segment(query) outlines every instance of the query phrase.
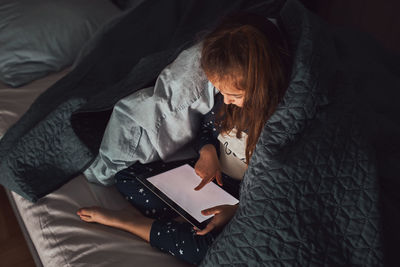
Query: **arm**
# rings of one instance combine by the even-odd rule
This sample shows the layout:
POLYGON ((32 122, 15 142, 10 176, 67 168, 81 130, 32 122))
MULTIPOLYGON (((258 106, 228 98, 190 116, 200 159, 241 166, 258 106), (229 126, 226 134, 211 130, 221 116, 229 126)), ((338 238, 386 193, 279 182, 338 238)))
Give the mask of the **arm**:
POLYGON ((195 142, 194 147, 199 153, 199 158, 195 166, 195 171, 198 176, 202 178, 202 182, 194 190, 199 190, 215 178, 217 180, 218 184, 222 185, 222 181, 220 168, 219 164, 218 155, 219 141, 217 140, 218 132, 215 126, 215 115, 216 111, 219 107, 218 102, 219 99, 217 95, 216 100, 216 104, 211 111, 204 116, 203 120, 201 125, 200 132, 195 142))
POLYGON ((195 172, 202 180, 199 185, 194 190, 199 190, 205 186, 206 184, 210 182, 215 178, 220 186, 223 186, 222 180, 221 173, 218 156, 214 145, 208 144, 202 147, 200 151, 200 156, 198 160, 195 165, 195 172))
POLYGON ((217 152, 218 152, 218 143, 219 141, 217 140, 218 132, 214 125, 215 119, 216 108, 214 107, 211 111, 204 115, 199 131, 199 133, 193 145, 194 149, 200 153, 203 147, 207 145, 213 145, 217 152))

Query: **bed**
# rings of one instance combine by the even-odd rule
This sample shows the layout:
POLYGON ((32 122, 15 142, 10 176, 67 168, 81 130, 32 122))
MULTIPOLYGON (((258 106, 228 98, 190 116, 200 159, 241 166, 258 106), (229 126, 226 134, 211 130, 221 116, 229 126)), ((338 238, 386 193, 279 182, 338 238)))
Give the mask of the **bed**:
POLYGON ((98 205, 109 208, 120 208, 127 204, 119 195, 113 186, 107 187, 89 183, 81 173, 91 164, 98 152, 106 125, 115 103, 134 92, 153 84, 159 73, 183 51, 192 46, 197 33, 213 24, 219 15, 246 8, 269 17, 280 16, 288 33, 294 61, 290 86, 284 100, 265 127, 241 187, 240 208, 207 253, 202 266, 234 265, 299 266, 333 266, 350 265, 377 266, 397 261, 395 245, 400 235, 390 233, 399 220, 398 212, 399 202, 395 194, 398 184, 394 178, 397 170, 400 125, 397 116, 399 108, 396 102, 399 70, 394 60, 384 53, 365 36, 331 29, 306 10, 298 1, 237 1, 214 1, 176 1, 166 2, 147 1, 110 22, 86 44, 73 68, 16 89, 1 88, 0 99, 19 100, 24 89, 30 94, 21 106, 7 105, 0 118, 2 134, 24 113, 23 117, 9 130, 0 144, 2 177, 0 182, 19 194, 9 192, 9 196, 39 266, 114 266, 151 265, 177 266, 186 264, 155 250, 142 241, 121 231, 94 224, 80 222, 74 211, 82 206, 98 205), (147 56, 128 53, 133 45, 147 56), (147 29, 131 28, 146 20, 147 29), (47 138, 60 145, 51 147, 47 138), (377 86, 385 91, 376 95, 377 86), (157 23, 152 17, 165 19, 157 23), (24 112, 33 101, 28 114, 24 112), (126 37, 127 29, 132 38, 126 37), (365 43, 360 49, 360 40, 365 43))
MULTIPOLYGON (((72 64, 84 44, 108 20, 121 14, 121 10, 110 1, 89 1, 85 2, 75 1, 38 1, 34 3, 29 1, 2 1, 0 40, 4 41, 1 48, 1 79, 7 83, 0 82, 0 140, 5 133, 28 109, 37 97, 59 80, 70 72, 72 64), (36 12, 40 12, 42 20, 38 19, 36 12), (31 24, 31 29, 25 26, 31 24), (22 34, 25 39, 21 39, 22 34)), ((156 265, 161 262, 166 266, 186 266, 188 265, 153 248, 138 238, 125 232, 107 227, 82 222, 76 214, 77 209, 84 206, 102 206, 115 209, 123 208, 128 202, 122 198, 113 186, 106 187, 89 183, 83 175, 78 175, 69 182, 37 203, 33 203, 6 189, 9 199, 34 260, 37 266, 139 266, 156 265)), ((132 7, 142 1, 114 1, 122 8, 132 7)))
MULTIPOLYGON (((78 209, 84 206, 101 206, 113 209, 120 209, 129 204, 117 191, 113 186, 107 187, 90 183, 83 175, 79 175, 59 189, 43 198, 35 204, 10 191, 7 193, 31 252, 37 266, 145 266, 150 265, 157 266, 161 261, 166 266, 191 266, 169 255, 152 248, 140 239, 123 231, 112 228, 94 224, 89 224, 82 221, 75 214, 78 209)), ((38 95, 68 73, 69 69, 53 74, 16 89, 2 83, 0 89, 0 137, 25 112, 38 95)))

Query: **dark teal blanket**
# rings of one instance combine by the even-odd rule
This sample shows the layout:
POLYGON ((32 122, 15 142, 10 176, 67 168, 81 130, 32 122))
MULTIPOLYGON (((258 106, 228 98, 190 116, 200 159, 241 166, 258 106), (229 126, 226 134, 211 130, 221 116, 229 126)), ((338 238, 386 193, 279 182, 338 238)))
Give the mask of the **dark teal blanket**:
POLYGON ((241 186, 240 206, 236 214, 207 253, 202 266, 354 266, 391 266, 397 262, 397 249, 400 237, 396 230, 400 223, 399 208, 400 118, 400 107, 397 103, 400 95, 400 71, 398 58, 392 58, 366 36, 328 27, 296 1, 209 1, 148 1, 111 23, 89 43, 79 63, 73 71, 43 94, 17 124, 11 128, 0 142, 0 183, 33 201, 57 188, 88 166, 96 154, 112 107, 118 100, 136 90, 152 84, 160 71, 196 39, 196 33, 214 24, 217 18, 232 11, 247 8, 266 16, 280 16, 289 41, 293 62, 290 84, 283 101, 265 126, 241 186))
POLYGON ((262 133, 242 183, 239 209, 207 254, 202 266, 236 265, 258 266, 398 266, 397 250, 399 242, 399 214, 400 116, 400 107, 397 103, 400 98, 400 79, 399 58, 391 58, 369 38, 361 34, 332 29, 311 14, 295 1, 288 1, 280 13, 288 34, 294 63, 289 87, 282 103, 267 123, 262 133))
POLYGON ((13 191, 30 200, 35 201, 58 188, 88 167, 98 152, 103 134, 114 104, 120 99, 142 88, 152 85, 163 68, 174 60, 181 51, 199 40, 197 33, 211 27, 221 17, 235 10, 255 9, 269 15, 277 14, 284 1, 271 0, 267 1, 221 0, 216 2, 211 0, 200 1, 192 0, 179 0, 167 1, 147 0, 134 9, 128 11, 105 26, 86 46, 75 68, 66 76, 50 88, 35 101, 28 111, 5 135, 0 141, 0 183, 13 191))

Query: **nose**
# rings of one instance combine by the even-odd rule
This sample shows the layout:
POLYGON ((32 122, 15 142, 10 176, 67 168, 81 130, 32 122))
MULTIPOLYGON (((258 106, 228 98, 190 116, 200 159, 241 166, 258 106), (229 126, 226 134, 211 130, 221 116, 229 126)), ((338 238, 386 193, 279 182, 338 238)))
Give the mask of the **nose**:
POLYGON ((224 103, 228 105, 229 104, 230 104, 234 103, 234 99, 232 98, 230 98, 226 96, 224 96, 224 103))

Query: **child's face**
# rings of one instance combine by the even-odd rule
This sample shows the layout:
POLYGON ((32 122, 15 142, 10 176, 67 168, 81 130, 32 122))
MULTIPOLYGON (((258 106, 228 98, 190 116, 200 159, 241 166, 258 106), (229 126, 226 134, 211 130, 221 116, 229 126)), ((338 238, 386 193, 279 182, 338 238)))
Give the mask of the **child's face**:
POLYGON ((213 84, 223 96, 224 98, 224 103, 228 105, 228 104, 232 104, 237 106, 241 108, 243 105, 245 95, 245 91, 236 89, 236 88, 228 83, 220 82, 214 82, 213 84))

